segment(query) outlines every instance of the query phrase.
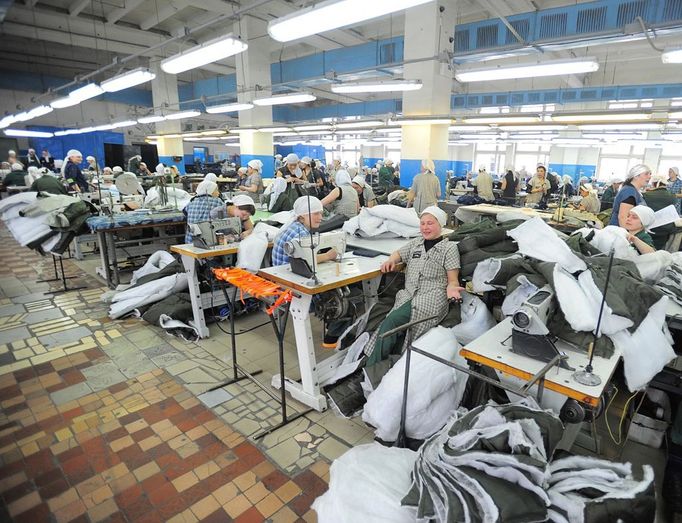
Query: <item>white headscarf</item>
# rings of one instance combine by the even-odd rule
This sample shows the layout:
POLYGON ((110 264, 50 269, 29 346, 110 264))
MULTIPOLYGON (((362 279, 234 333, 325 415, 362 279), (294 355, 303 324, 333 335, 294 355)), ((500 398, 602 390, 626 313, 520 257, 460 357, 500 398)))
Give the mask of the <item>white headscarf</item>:
POLYGON ((155 169, 156 174, 159 175, 164 175, 165 173, 164 171, 165 167, 163 163, 158 163, 155 169))
POLYGON ((631 209, 631 212, 635 213, 639 218, 645 230, 649 230, 650 225, 652 225, 655 219, 655 213, 650 207, 643 205, 637 205, 631 209))
POLYGON ((268 205, 270 211, 273 208, 280 194, 286 191, 287 183, 284 178, 275 178, 272 184, 272 188, 270 198, 269 207, 268 205))
POLYGON ((15 163, 11 164, 11 170, 14 171, 23 171, 24 167, 23 164, 19 163, 15 163))
POLYGON ((256 159, 252 159, 247 163, 248 167, 250 167, 259 171, 259 173, 262 169, 263 164, 260 160, 256 159))
POLYGON ((233 197, 231 203, 233 205, 237 206, 237 207, 250 205, 254 206, 255 204, 253 199, 247 195, 241 194, 233 197))
POLYGON ((204 195, 211 195, 218 189, 218 185, 213 181, 205 179, 197 185, 196 192, 197 196, 204 195))
POLYGON ((82 156, 81 152, 75 149, 72 149, 67 152, 66 157, 65 157, 61 167, 61 174, 64 175, 66 166, 71 157, 76 156, 82 156))
POLYGON ((113 173, 120 173, 124 172, 122 167, 120 166, 114 166, 112 170, 113 173))
POLYGON ((285 160, 286 165, 287 164, 294 164, 298 165, 298 164, 300 160, 297 154, 293 153, 289 153, 291 154, 288 154, 285 160))
POLYGON ((213 173, 210 173, 206 174, 203 181, 217 182, 217 175, 213 173))
POLYGON ((425 214, 429 214, 433 216, 443 228, 447 222, 447 213, 438 207, 436 206, 430 206, 425 208, 420 215, 420 217, 425 214))
POLYGON ((323 212, 323 206, 321 202, 318 198, 311 196, 303 196, 296 199, 293 206, 294 215, 297 217, 307 215, 310 213, 323 212))
POLYGON ((361 187, 364 188, 366 184, 364 177, 357 175, 352 179, 352 183, 356 183, 357 184, 361 187))
POLYGON ((335 177, 335 181, 337 186, 346 185, 351 185, 352 182, 349 174, 346 170, 342 169, 337 171, 335 177))
POLYGON ((641 175, 651 172, 651 168, 644 164, 637 164, 631 168, 626 177, 626 181, 631 180, 641 175))
MULTIPOLYGON (((421 161, 422 169, 423 167, 425 171, 428 171, 435 174, 435 165, 432 159, 425 159, 421 161)), ((479 172, 481 171, 479 168, 479 172)), ((485 171, 485 169, 482 170, 485 171)))

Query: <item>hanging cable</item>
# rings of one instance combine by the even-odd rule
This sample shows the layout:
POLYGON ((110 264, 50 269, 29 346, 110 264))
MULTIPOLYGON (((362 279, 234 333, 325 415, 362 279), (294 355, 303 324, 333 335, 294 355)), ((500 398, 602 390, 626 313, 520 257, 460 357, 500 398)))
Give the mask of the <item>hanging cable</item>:
POLYGON ((645 23, 641 16, 637 16, 635 20, 639 23, 646 38, 651 47, 655 50, 662 53, 665 50, 656 46, 651 38, 649 34, 649 29, 647 28, 645 23))

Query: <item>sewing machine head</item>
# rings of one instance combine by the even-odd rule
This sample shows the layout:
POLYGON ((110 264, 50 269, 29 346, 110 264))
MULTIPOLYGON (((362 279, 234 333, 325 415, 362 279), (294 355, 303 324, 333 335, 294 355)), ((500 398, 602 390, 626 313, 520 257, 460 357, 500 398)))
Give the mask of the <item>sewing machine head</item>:
POLYGON ((194 224, 189 224, 190 231, 193 237, 193 244, 198 247, 205 248, 210 248, 217 245, 225 245, 239 241, 241 232, 241 221, 237 218, 231 217, 206 221, 194 224))
POLYGON ((291 268, 293 273, 306 277, 311 277, 313 274, 313 267, 317 266, 316 256, 332 248, 339 254, 344 254, 346 245, 346 236, 344 231, 340 230, 321 234, 296 238, 289 241, 284 244, 284 251, 289 256, 291 268))

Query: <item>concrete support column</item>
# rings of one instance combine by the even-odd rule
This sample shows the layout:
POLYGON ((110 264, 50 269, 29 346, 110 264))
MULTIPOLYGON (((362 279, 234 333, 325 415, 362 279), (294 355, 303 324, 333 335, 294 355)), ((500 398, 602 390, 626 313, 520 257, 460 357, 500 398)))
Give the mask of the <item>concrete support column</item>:
POLYGON ((387 154, 386 147, 383 145, 374 146, 366 145, 361 145, 361 153, 363 165, 371 168, 375 166, 378 161, 385 159, 387 154))
MULTIPOLYGON (((173 111, 178 109, 179 100, 176 75, 166 74, 160 67, 160 61, 155 61, 150 64, 150 69, 156 74, 156 78, 152 81, 152 88, 153 106, 159 111, 159 107, 163 108, 162 111, 167 112, 169 107, 173 111)), ((183 143, 182 138, 160 138, 157 142, 157 149, 159 157, 159 161, 168 166, 175 165, 181 173, 185 175, 185 164, 183 156, 183 143), (172 158, 181 158, 176 161, 172 158)), ((157 134, 173 134, 181 132, 181 122, 175 120, 154 123, 157 134)), ((149 166, 151 171, 156 166, 149 166)))
MULTIPOLYGON (((453 49, 449 39, 454 36, 456 13, 454 2, 440 0, 409 9, 405 12, 404 47, 404 75, 405 79, 422 81, 423 86, 420 90, 403 93, 403 113, 405 117, 416 116, 438 116, 449 115, 453 75, 451 70, 437 59, 441 53, 453 49), (411 60, 426 60, 410 63, 411 60)), ((450 168, 448 149, 448 125, 407 125, 402 127, 401 168, 401 185, 411 186, 414 176, 420 172, 422 159, 432 159, 436 167, 436 174, 441 181, 443 195, 445 190, 445 171, 450 168)))
MULTIPOLYGON (((267 22, 248 15, 241 18, 234 26, 234 33, 242 38, 249 46, 247 50, 236 57, 238 102, 250 102, 255 98, 269 97, 271 93, 271 82, 270 61, 271 44, 267 31, 267 22)), ((242 165, 253 159, 260 159, 263 164, 263 177, 274 177, 274 155, 272 133, 250 132, 240 134, 240 152, 242 165)), ((272 125, 272 107, 256 107, 239 113, 239 127, 267 127, 272 125)))

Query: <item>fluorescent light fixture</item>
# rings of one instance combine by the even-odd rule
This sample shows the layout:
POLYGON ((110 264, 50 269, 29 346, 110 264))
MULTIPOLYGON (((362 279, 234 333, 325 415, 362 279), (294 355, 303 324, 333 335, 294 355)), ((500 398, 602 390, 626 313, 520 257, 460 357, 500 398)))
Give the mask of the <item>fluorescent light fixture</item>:
POLYGON ((104 81, 100 85, 105 92, 115 92, 129 88, 153 80, 156 76, 154 72, 142 67, 137 68, 104 81))
POLYGON ((453 119, 449 118, 406 118, 398 120, 392 120, 391 123, 401 125, 449 125, 453 123, 453 119))
POLYGON ((659 130, 662 128, 662 124, 656 123, 622 123, 620 124, 597 124, 577 125, 578 129, 585 131, 610 131, 635 130, 659 130))
POLYGON ((323 134, 327 131, 301 131, 295 134, 297 134, 300 136, 313 136, 323 134))
POLYGON ((110 130, 115 128, 115 125, 113 124, 105 124, 101 125, 93 127, 93 130, 98 131, 103 131, 110 130))
POLYGON ((365 21, 400 11, 429 2, 430 0, 329 0, 305 9, 301 9, 287 16, 268 22, 268 32, 272 38, 280 42, 287 42, 365 21))
POLYGON ((453 132, 468 132, 489 131, 491 127, 487 126, 477 126, 473 125, 469 126, 463 125, 456 125, 452 126, 449 126, 448 131, 453 132))
POLYGON ((367 93, 410 91, 422 89, 422 85, 421 81, 403 80, 398 81, 393 81, 366 83, 352 83, 332 84, 331 91, 338 94, 367 93))
POLYGON ((224 130, 209 130, 205 131, 201 131, 200 134, 202 136, 221 136, 226 134, 228 133, 224 130))
POLYGON ((644 112, 610 112, 606 113, 586 113, 564 114, 555 114, 551 115, 551 120, 557 122, 571 122, 578 123, 604 121, 604 122, 615 121, 647 120, 651 118, 651 114, 644 112))
POLYGON ((512 134, 507 138, 511 140, 522 141, 526 140, 530 141, 543 140, 550 140, 559 135, 556 133, 551 133, 549 134, 512 134))
POLYGON ((503 129, 506 131, 521 132, 553 131, 566 130, 569 126, 561 125, 555 125, 540 124, 536 125, 519 125, 507 126, 505 125, 503 129))
POLYGON ((383 125, 383 122, 379 120, 369 120, 363 121, 357 120, 359 121, 343 122, 339 122, 334 125, 338 129, 351 129, 369 127, 374 127, 383 125))
POLYGON ((79 104, 80 100, 73 98, 69 96, 66 96, 61 98, 56 99, 50 102, 50 106, 54 109, 59 109, 73 106, 79 104))
POLYGON ((177 74, 218 61, 245 51, 249 45, 232 34, 228 34, 208 41, 161 61, 160 66, 163 71, 170 74, 177 74))
POLYGON ((455 72, 455 77, 458 82, 470 82, 491 81, 509 79, 529 78, 586 73, 594 72, 599 69, 599 64, 595 58, 579 58, 580 59, 546 61, 541 63, 531 64, 525 64, 491 68, 491 67, 475 69, 461 69, 455 72))
POLYGON ((496 125, 513 124, 529 124, 541 121, 540 116, 536 115, 532 116, 527 114, 523 116, 491 117, 464 117, 463 122, 467 124, 492 124, 496 125))
POLYGON ((69 129, 65 130, 59 131, 54 132, 54 136, 58 136, 57 137, 61 136, 65 136, 73 134, 77 134, 75 133, 75 129, 69 129))
POLYGON ((668 49, 664 50, 661 57, 663 63, 682 63, 682 48, 678 48, 676 49, 668 49))
POLYGON ((189 138, 184 138, 184 141, 197 142, 212 141, 216 141, 220 139, 222 139, 218 137, 193 137, 189 138))
POLYGON ((225 143, 222 145, 229 147, 240 147, 240 144, 238 143, 231 143, 227 142, 229 143, 225 143))
POLYGON ((184 111, 170 114, 166 115, 166 120, 175 120, 194 117, 198 116, 202 113, 199 111, 193 110, 184 111))
POLYGON ((260 132, 268 132, 272 133, 283 132, 291 131, 292 129, 293 128, 282 126, 278 126, 280 127, 274 126, 276 127, 264 127, 256 129, 260 132))
POLYGON ((125 121, 113 122, 111 123, 112 128, 116 128, 127 127, 137 125, 137 121, 135 120, 123 120, 125 121))
POLYGON ((48 105, 41 105, 34 108, 28 111, 28 119, 32 119, 38 117, 51 113, 54 109, 48 105))
POLYGON ((257 132, 257 129, 251 128, 237 128, 233 129, 229 129, 229 133, 241 134, 244 133, 252 133, 257 132))
POLYGON ((332 127, 331 126, 327 124, 313 124, 309 125, 305 125, 292 127, 296 131, 309 131, 324 130, 328 130, 332 127))
POLYGON ((4 130, 5 135, 9 136, 18 137, 30 137, 45 138, 49 138, 53 137, 53 133, 47 132, 33 131, 27 130, 9 129, 4 130))
POLYGON ((143 117, 142 117, 137 120, 138 123, 143 124, 153 123, 162 121, 166 120, 166 117, 162 115, 151 115, 143 117))
POLYGON ((14 115, 7 115, 0 119, 0 130, 1 128, 5 128, 7 127, 16 121, 14 115))
POLYGON ((265 98, 252 100, 254 104, 260 106, 268 106, 286 104, 291 104, 308 102, 316 100, 315 96, 309 93, 303 93, 299 92, 297 93, 293 93, 277 95, 265 98))
POLYGON ((184 139, 185 138, 199 137, 201 135, 199 132, 195 132, 193 133, 185 133, 182 135, 184 139))
POLYGON ((672 112, 668 114, 668 117, 671 119, 682 119, 682 111, 678 112, 672 112))
POLYGON ((250 103, 232 103, 228 104, 210 106, 206 107, 206 112, 210 114, 214 114, 235 112, 252 109, 254 105, 250 103))
POLYGON ((104 91, 100 86, 94 83, 90 83, 80 88, 74 90, 69 93, 69 97, 76 100, 80 102, 96 97, 103 93, 104 91))
POLYGON ((554 138, 552 141, 553 144, 562 145, 598 145, 600 141, 582 138, 554 138))
POLYGON ((26 121, 30 119, 28 111, 23 111, 14 115, 15 122, 21 122, 26 121))
POLYGON ((88 126, 88 127, 77 129, 77 133, 75 134, 88 133, 93 132, 97 129, 93 126, 88 126))

